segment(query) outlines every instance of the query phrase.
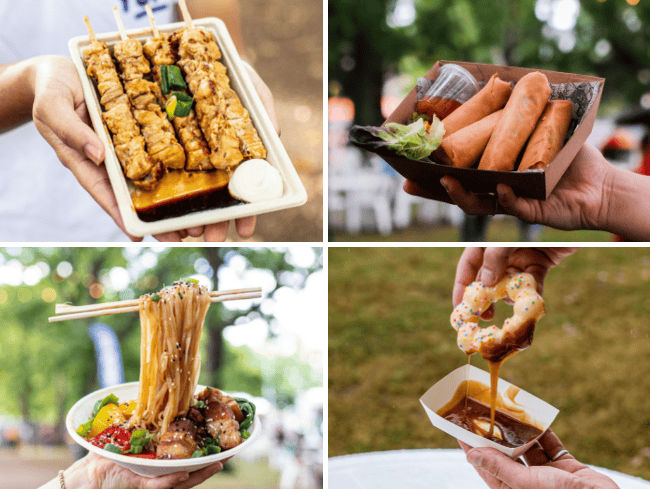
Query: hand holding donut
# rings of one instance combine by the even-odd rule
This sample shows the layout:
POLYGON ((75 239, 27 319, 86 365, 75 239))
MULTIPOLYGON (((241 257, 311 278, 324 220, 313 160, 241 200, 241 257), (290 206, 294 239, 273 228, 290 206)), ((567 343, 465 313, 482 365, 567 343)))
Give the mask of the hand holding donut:
POLYGON ((516 273, 500 280, 495 286, 491 287, 477 281, 465 288, 462 301, 454 310, 449 321, 458 333, 458 347, 469 355, 478 352, 486 359, 492 361, 501 361, 517 351, 527 348, 532 341, 533 332, 537 321, 545 314, 544 302, 537 290, 537 284, 532 274, 526 273, 516 273), (482 329, 478 324, 482 314, 495 302, 507 297, 514 302, 513 316, 506 320, 502 329, 494 325, 482 329))
MULTIPOLYGON (((453 306, 455 307, 461 302, 465 287, 476 281, 480 281, 487 286, 493 286, 508 273, 524 272, 529 273, 533 276, 537 284, 537 293, 542 293, 544 280, 549 270, 560 263, 563 259, 575 252, 578 248, 567 248, 553 247, 537 248, 523 247, 519 248, 493 247, 491 248, 467 248, 463 253, 458 263, 453 293, 453 306)), ((493 307, 491 306, 480 316, 485 320, 491 319, 493 315, 493 307)), ((505 298, 506 302, 510 302, 510 298, 505 298)))

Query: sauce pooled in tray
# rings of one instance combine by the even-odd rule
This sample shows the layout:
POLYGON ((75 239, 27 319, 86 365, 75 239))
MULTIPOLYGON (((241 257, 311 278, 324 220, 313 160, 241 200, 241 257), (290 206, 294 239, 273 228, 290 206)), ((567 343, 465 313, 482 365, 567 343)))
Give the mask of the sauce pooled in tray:
POLYGON ((490 387, 478 381, 465 381, 460 384, 451 400, 437 412, 438 415, 458 426, 480 436, 507 447, 514 448, 524 445, 541 435, 543 431, 539 423, 530 416, 514 399, 520 390, 512 385, 506 393, 505 397, 497 393, 496 410, 493 434, 489 436, 491 412, 490 407, 490 387))

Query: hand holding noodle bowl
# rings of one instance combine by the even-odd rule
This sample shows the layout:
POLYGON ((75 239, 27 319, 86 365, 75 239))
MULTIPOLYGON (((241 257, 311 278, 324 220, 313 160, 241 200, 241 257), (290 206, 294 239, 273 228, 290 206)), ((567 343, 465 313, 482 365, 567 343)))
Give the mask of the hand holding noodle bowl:
POLYGON ((250 436, 249 430, 255 417, 255 404, 245 399, 232 397, 217 389, 209 387, 195 396, 200 368, 199 342, 210 299, 207 289, 194 281, 177 282, 157 293, 144 295, 140 299, 141 339, 141 363, 138 399, 119 399, 112 394, 97 402, 91 418, 77 429, 77 433, 94 445, 114 453, 145 458, 178 459, 204 456, 231 449, 239 445, 250 436))

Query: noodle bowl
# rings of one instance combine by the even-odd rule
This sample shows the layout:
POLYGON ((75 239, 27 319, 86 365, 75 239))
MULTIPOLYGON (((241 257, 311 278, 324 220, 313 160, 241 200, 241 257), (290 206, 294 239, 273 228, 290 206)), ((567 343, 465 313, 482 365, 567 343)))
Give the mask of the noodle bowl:
POLYGON ((204 321, 211 299, 207 289, 190 280, 177 282, 157 293, 142 296, 139 301, 141 328, 141 354, 140 379, 136 400, 120 399, 112 393, 95 403, 90 419, 78 427, 76 433, 94 446, 118 454, 144 458, 181 459, 207 456, 236 448, 252 435, 250 431, 255 419, 255 405, 247 399, 235 398, 215 388, 207 387, 201 392, 196 393, 201 361, 199 347, 204 321))

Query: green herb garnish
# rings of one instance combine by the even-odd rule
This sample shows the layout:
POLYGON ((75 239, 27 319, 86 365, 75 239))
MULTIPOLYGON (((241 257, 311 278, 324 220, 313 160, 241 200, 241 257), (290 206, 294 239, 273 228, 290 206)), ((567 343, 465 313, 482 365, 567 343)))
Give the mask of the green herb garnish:
POLYGON ((178 292, 178 294, 181 300, 183 297, 181 293, 182 292, 178 292))
POLYGON ((243 398, 234 398, 238 405, 241 411, 245 418, 239 425, 240 433, 247 431, 251 427, 254 420, 256 409, 255 404, 248 400, 243 398))
POLYGON ((123 453, 121 449, 116 445, 112 444, 106 444, 103 449, 110 452, 118 454, 122 454, 123 453))
POLYGON ((161 298, 159 294, 154 294, 151 299, 153 302, 157 302, 160 301, 161 298))
POLYGON ((205 403, 203 401, 199 400, 198 402, 197 400, 196 407, 200 409, 205 408, 205 403))
POLYGON ((195 458, 202 457, 204 454, 203 450, 195 450, 191 456, 191 458, 195 458))

